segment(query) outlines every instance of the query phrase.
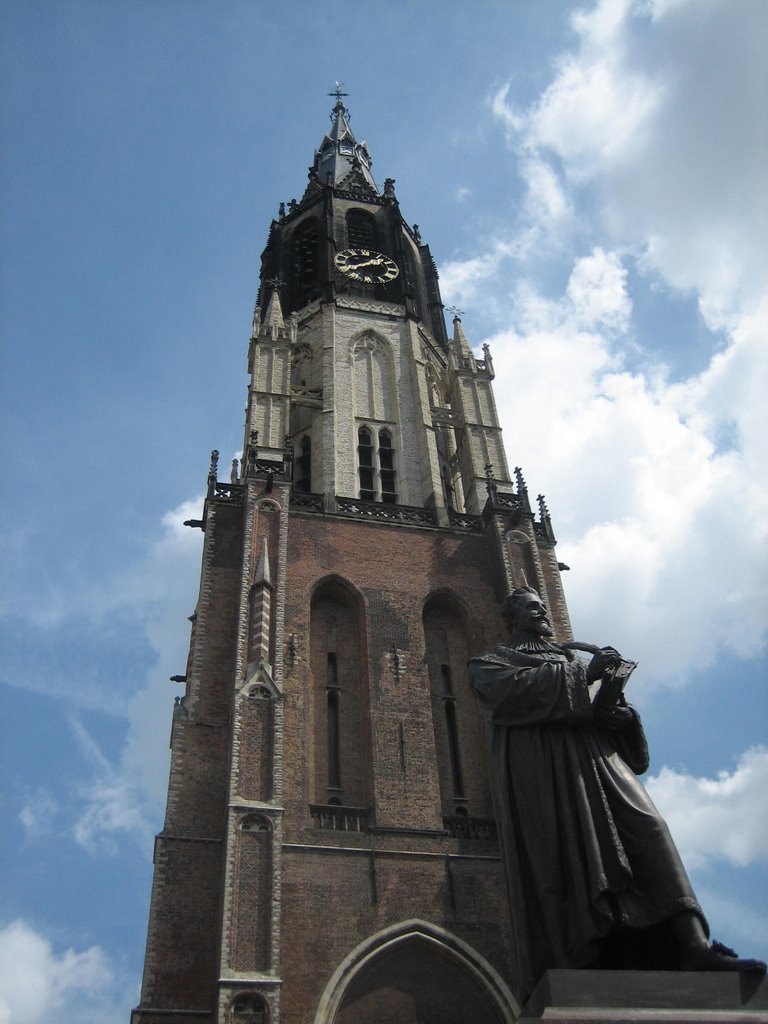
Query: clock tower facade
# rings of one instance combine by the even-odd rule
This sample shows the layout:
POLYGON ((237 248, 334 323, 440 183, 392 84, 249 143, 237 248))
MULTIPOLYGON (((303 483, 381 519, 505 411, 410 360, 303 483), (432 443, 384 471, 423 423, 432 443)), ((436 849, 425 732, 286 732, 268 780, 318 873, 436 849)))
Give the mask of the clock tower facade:
POLYGON ((249 384, 243 456, 221 482, 214 451, 200 527, 205 531, 199 599, 194 613, 185 693, 174 706, 169 797, 163 831, 158 835, 143 986, 132 1024, 260 1021, 271 1024, 388 1024, 513 1022, 518 1014, 515 932, 509 919, 481 723, 465 678, 467 658, 503 639, 500 602, 513 587, 528 582, 545 596, 560 641, 571 637, 550 517, 542 498, 533 511, 521 471, 509 472, 494 400, 492 354, 475 357, 457 317, 446 333, 435 264, 417 229, 403 220, 391 178, 377 188, 366 143, 356 141, 338 89, 330 127, 315 155, 303 199, 281 206, 262 257, 261 284, 248 351, 249 384))

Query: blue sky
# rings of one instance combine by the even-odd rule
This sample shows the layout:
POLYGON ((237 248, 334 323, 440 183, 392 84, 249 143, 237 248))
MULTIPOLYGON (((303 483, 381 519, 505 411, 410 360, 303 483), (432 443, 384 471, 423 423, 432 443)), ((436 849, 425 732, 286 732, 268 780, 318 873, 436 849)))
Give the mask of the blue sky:
POLYGON ((355 3, 9 0, 2 10, 2 364, 4 575, 2 701, 4 895, 0 932, 0 1024, 37 1024, 55 1014, 82 1022, 125 1022, 138 996, 151 874, 152 835, 162 824, 174 674, 183 672, 199 566, 199 534, 180 525, 199 513, 211 447, 231 459, 241 447, 248 339, 262 247, 279 202, 302 195, 308 166, 328 124, 333 82, 344 82, 355 133, 370 144, 377 181, 393 176, 404 216, 418 224, 438 263, 444 302, 458 304, 472 345, 491 344, 507 453, 551 508, 576 635, 615 646, 641 663, 631 683, 652 744, 650 789, 672 826, 716 935, 748 955, 768 955, 765 590, 768 188, 765 48, 768 8, 758 0, 637 0, 430 2, 355 3))

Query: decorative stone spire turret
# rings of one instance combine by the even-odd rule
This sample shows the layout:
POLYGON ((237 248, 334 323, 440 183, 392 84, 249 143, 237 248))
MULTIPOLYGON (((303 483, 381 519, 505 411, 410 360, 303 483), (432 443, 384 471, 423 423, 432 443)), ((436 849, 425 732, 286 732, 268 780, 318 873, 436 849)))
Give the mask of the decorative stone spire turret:
POLYGON ((462 357, 472 357, 473 354, 467 338, 464 331, 460 317, 456 315, 453 320, 454 330, 453 341, 457 354, 462 357))
POLYGON ((262 540, 260 555, 250 596, 249 621, 249 636, 248 677, 250 681, 256 673, 262 674, 266 669, 267 676, 271 678, 272 668, 270 661, 270 644, 273 584, 271 580, 268 542, 265 536, 262 540))
POLYGON ((262 547, 259 560, 256 571, 255 580, 256 584, 272 586, 268 546, 266 536, 262 540, 262 547))
POLYGON ((515 467, 514 471, 515 479, 517 486, 517 493, 520 500, 523 511, 530 513, 531 508, 527 485, 523 475, 521 467, 515 467))
POLYGON ((285 326, 279 294, 279 285, 272 281, 272 292, 262 324, 262 328, 270 329, 273 337, 277 337, 277 332, 285 328, 285 326))
POLYGON ((537 499, 541 526, 544 537, 550 542, 554 544, 556 540, 552 526, 550 513, 543 494, 538 494, 537 499))

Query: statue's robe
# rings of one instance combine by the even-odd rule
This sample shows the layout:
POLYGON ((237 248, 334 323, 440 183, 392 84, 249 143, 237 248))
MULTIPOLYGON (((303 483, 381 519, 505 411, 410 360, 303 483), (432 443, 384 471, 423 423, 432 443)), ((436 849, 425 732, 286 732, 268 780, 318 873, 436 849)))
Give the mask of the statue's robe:
POLYGON ((594 727, 585 664, 552 643, 534 638, 516 647, 501 645, 492 652, 469 662, 470 679, 485 719, 500 840, 517 949, 518 993, 525 999, 546 969, 587 967, 597 959, 599 941, 615 929, 648 929, 685 910, 697 913, 708 928, 667 827, 628 762, 640 773, 647 767, 646 747, 639 716, 621 732, 594 727))

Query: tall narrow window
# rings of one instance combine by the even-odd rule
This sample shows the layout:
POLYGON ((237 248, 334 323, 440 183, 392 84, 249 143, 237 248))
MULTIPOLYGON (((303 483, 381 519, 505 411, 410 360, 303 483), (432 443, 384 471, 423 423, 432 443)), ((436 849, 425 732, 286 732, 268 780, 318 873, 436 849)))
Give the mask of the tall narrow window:
POLYGON ((332 578, 323 583, 313 594, 310 613, 310 660, 312 684, 310 694, 311 751, 309 789, 310 802, 315 805, 341 805, 347 807, 366 808, 370 801, 371 757, 370 715, 364 609, 360 598, 346 584, 332 578))
POLYGON ((360 427, 358 431, 358 455, 360 490, 360 497, 364 499, 373 500, 375 496, 374 469, 374 454, 372 432, 366 427, 360 427))
POLYGON ((382 502, 394 504, 397 502, 397 497, 395 481, 394 456, 392 445, 392 436, 388 430, 382 429, 379 433, 379 457, 381 488, 381 498, 382 502))
POLYGON ((319 236, 317 226, 311 221, 301 228, 293 244, 294 306, 298 307, 310 301, 318 291, 318 254, 319 236))
POLYGON ((456 714, 456 701, 452 684, 450 666, 446 664, 440 665, 443 684, 443 699, 454 793, 454 797, 464 797, 464 790, 461 767, 459 741, 456 714))
POLYGON ((371 249, 376 249, 376 237, 375 220, 373 216, 367 212, 359 209, 354 209, 349 211, 346 218, 347 228, 347 238, 349 246, 371 249))
POLYGON ((340 749, 339 736, 339 703, 340 691, 338 677, 337 657, 335 652, 328 652, 326 668, 327 707, 328 717, 327 721, 328 739, 328 783, 329 789, 341 789, 340 749))
POLYGON ((465 666, 471 650, 469 637, 467 613, 451 595, 436 592, 426 601, 423 614, 424 636, 429 680, 437 765, 443 814, 448 819, 463 814, 478 818, 490 818, 493 813, 490 787, 484 761, 476 758, 476 751, 481 748, 483 725, 466 678, 465 666))
POLYGON ((358 430, 358 449, 359 497, 368 500, 375 500, 391 504, 397 504, 397 494, 394 450, 391 431, 383 427, 375 437, 370 427, 362 426, 358 430))
POLYGON ((296 463, 295 482, 295 487, 297 491, 305 493, 311 493, 311 439, 307 436, 303 436, 300 447, 300 453, 296 463))

